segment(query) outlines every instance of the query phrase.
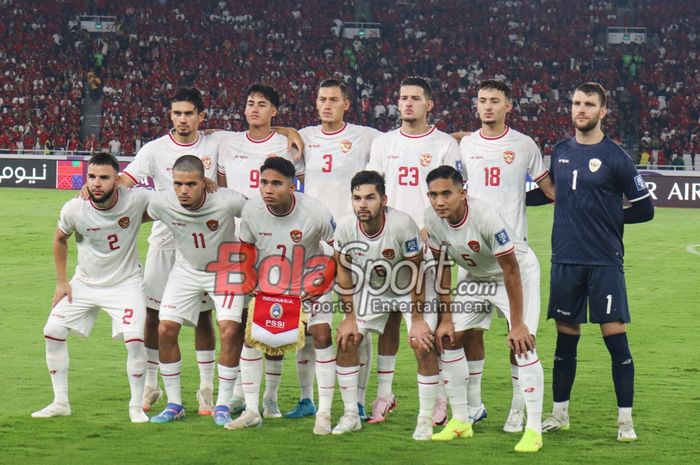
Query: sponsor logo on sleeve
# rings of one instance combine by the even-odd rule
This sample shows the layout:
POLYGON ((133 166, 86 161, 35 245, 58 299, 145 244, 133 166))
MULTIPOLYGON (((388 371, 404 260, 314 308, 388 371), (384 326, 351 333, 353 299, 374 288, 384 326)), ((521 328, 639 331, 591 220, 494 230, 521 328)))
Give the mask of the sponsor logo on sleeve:
POLYGON ((638 191, 643 191, 646 189, 646 185, 642 177, 642 175, 636 175, 634 179, 636 186, 638 191))
POLYGON ((494 235, 497 242, 500 246, 504 246, 510 242, 510 239, 508 234, 505 228, 499 231, 494 235))
POLYGON ((210 220, 206 222, 206 224, 207 228, 211 231, 215 231, 218 229, 219 223, 217 220, 210 220))
POLYGON ((405 252, 408 253, 416 252, 419 250, 417 238, 413 238, 405 242, 404 245, 405 252))
POLYGON ((130 220, 128 216, 124 216, 118 220, 118 223, 121 228, 126 229, 130 224, 130 220))

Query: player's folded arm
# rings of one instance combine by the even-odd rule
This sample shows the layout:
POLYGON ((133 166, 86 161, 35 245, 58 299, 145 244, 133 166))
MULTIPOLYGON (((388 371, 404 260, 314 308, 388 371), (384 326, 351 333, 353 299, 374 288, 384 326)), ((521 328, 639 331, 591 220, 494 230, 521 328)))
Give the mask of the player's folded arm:
POLYGON ((646 222, 653 219, 655 213, 650 194, 640 199, 631 201, 631 206, 624 209, 624 224, 632 224, 646 222))

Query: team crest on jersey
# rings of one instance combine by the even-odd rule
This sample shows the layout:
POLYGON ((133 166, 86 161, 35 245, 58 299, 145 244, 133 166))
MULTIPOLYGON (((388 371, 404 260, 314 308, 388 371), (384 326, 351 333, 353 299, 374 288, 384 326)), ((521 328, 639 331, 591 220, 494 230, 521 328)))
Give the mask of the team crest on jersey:
POLYGON ((597 158, 593 158, 589 160, 589 168, 592 173, 595 173, 601 166, 602 162, 598 159, 597 158))
POLYGON ((118 223, 121 228, 126 229, 130 224, 130 220, 128 216, 124 216, 118 220, 118 223))
POLYGON ((480 251, 480 244, 478 241, 474 240, 468 242, 468 245, 472 251, 473 250, 476 254, 477 253, 480 251))
POLYGON ((514 160, 515 158, 515 154, 514 152, 510 150, 507 150, 503 152, 503 156, 504 160, 507 164, 511 164, 514 160))
POLYGON ((294 230, 290 231, 290 238, 291 238, 293 242, 298 243, 301 241, 302 237, 302 231, 298 230, 294 230))
POLYGON ((383 257, 384 257, 389 260, 391 260, 395 258, 395 252, 394 250, 389 248, 390 249, 384 249, 382 252, 383 257))
POLYGON ((421 166, 426 167, 431 164, 432 159, 432 155, 428 153, 422 153, 420 156, 420 160, 421 166))
POLYGON ((280 319, 284 313, 283 308, 279 303, 274 303, 270 308, 270 317, 274 318, 275 319, 280 319))
POLYGON ((218 229, 219 223, 217 220, 210 220, 206 222, 207 228, 211 231, 215 231, 218 229))
POLYGON ((340 142, 340 146, 341 150, 343 153, 347 153, 351 150, 352 146, 352 142, 346 139, 340 142))
POLYGON ((203 156, 201 159, 202 162, 205 170, 209 170, 211 167, 212 163, 212 159, 208 156, 203 156))

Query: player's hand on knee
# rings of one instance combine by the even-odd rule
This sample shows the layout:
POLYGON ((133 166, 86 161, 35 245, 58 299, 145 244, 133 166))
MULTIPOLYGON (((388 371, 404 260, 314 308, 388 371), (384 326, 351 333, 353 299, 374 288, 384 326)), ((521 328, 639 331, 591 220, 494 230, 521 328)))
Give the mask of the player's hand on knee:
POLYGON ((72 289, 70 283, 67 282, 63 283, 57 283, 55 293, 52 299, 52 305, 51 303, 52 308, 62 299, 67 296, 68 300, 68 303, 72 303, 72 289))
POLYGON ((534 349, 534 341, 526 325, 522 323, 517 325, 513 325, 508 334, 508 344, 511 350, 517 355, 521 355, 533 349, 534 349))
POLYGON ((450 343, 451 348, 455 343, 455 333, 454 324, 451 319, 447 320, 444 320, 440 322, 435 333, 435 337, 437 346, 440 353, 444 353, 445 340, 450 343))
POLYGON ((350 345, 357 345, 360 341, 360 335, 355 318, 345 318, 339 325, 337 331, 337 338, 336 342, 340 350, 347 348, 350 345))
POLYGON ((413 320, 409 334, 409 344, 414 349, 420 349, 429 352, 434 348, 434 336, 429 326, 425 320, 421 318, 422 319, 413 320))

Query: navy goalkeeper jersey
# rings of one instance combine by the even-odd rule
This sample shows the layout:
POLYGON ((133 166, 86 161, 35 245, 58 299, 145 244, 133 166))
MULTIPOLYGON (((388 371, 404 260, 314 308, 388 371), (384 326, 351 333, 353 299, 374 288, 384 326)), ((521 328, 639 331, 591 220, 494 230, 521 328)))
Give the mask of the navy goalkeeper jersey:
POLYGON ((628 154, 606 135, 600 143, 589 145, 578 144, 573 137, 556 145, 551 160, 550 175, 555 185, 556 195, 552 236, 552 263, 591 265, 618 265, 623 263, 624 250, 622 241, 624 226, 623 195, 632 203, 650 195, 642 178, 628 154))

